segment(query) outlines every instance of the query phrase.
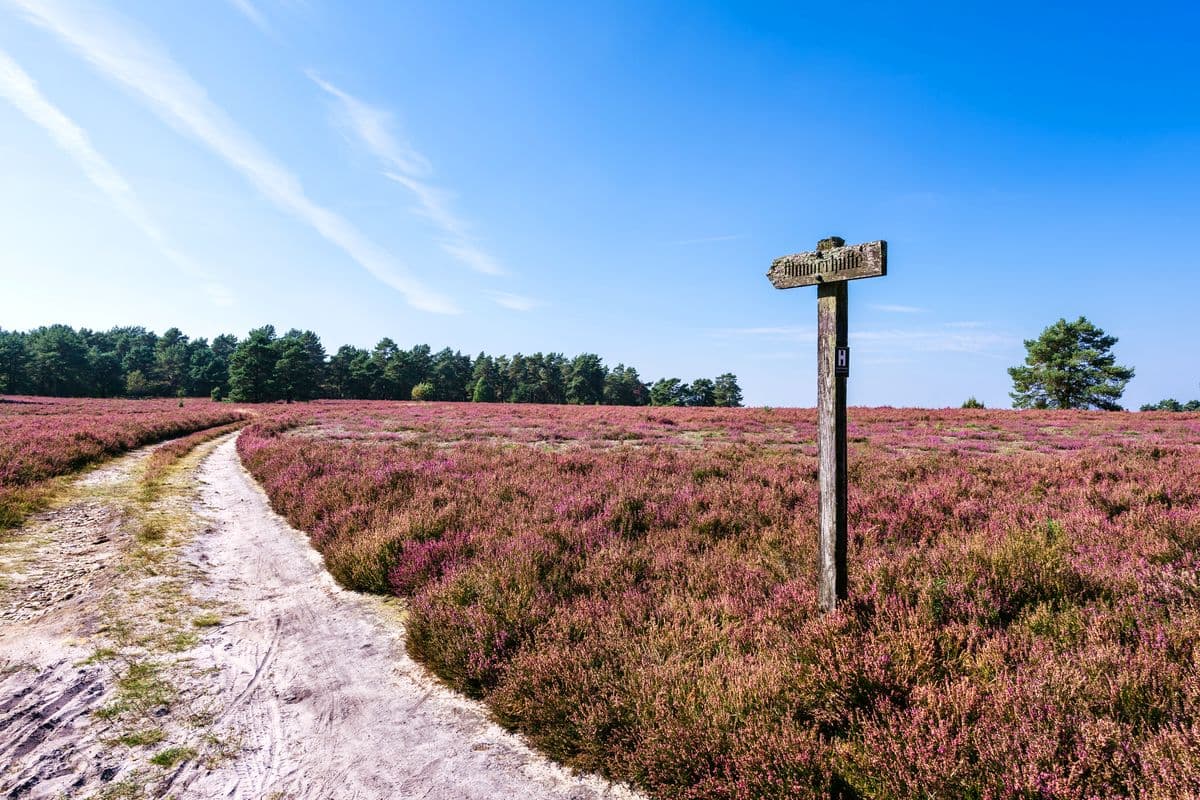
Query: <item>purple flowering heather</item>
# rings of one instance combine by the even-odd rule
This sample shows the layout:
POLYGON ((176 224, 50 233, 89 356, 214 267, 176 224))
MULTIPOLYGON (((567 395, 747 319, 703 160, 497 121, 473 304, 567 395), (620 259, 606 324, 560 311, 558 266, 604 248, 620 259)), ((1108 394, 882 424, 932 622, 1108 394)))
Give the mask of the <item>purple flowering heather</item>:
POLYGON ((814 411, 327 402, 265 416, 243 432, 239 451, 279 511, 310 534, 336 577, 348 586, 409 597, 408 649, 450 684, 487 701, 497 719, 563 762, 632 782, 658 798, 1175 798, 1200 794, 1200 414, 850 409, 850 601, 834 615, 820 616, 815 607, 816 475, 814 411))

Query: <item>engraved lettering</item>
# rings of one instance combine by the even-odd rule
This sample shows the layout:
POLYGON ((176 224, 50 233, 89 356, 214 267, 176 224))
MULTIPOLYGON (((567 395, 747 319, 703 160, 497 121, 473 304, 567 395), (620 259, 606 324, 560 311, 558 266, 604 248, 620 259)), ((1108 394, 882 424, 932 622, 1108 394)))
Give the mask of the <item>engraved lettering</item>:
POLYGON ((880 241, 834 248, 830 250, 798 253, 775 259, 768 274, 771 281, 781 289, 886 275, 886 243, 880 241))

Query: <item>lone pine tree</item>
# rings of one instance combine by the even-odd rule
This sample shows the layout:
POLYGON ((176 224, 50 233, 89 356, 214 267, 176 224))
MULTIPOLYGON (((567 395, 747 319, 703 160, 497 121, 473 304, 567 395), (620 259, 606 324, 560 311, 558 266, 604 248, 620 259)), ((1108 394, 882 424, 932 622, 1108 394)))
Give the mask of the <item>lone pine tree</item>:
POLYGON ((1082 317, 1072 322, 1061 319, 1046 328, 1038 338, 1024 341, 1027 353, 1024 365, 1008 368, 1014 387, 1011 393, 1014 408, 1059 409, 1087 409, 1120 410, 1119 401, 1129 380, 1134 376, 1134 368, 1117 365, 1111 349, 1118 340, 1082 317))

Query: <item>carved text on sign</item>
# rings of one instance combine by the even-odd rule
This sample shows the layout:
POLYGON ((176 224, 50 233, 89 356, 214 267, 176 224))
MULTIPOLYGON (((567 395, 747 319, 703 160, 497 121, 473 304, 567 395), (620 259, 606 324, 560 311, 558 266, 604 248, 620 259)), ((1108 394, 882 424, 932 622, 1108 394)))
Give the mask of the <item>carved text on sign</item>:
POLYGON ((822 251, 800 253, 779 258, 774 261, 767 275, 776 288, 782 289, 886 275, 887 246, 884 240, 862 244, 838 247, 822 251))
POLYGON ((805 259, 795 258, 782 264, 782 272, 787 277, 796 278, 814 276, 823 273, 851 269, 860 265, 861 258, 857 252, 847 251, 831 257, 818 257, 805 259))

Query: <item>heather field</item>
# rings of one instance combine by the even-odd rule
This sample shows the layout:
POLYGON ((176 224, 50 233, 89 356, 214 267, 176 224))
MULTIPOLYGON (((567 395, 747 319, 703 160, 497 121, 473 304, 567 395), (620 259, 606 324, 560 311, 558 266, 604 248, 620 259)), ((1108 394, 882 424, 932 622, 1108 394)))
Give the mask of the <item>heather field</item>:
POLYGON ((25 516, 42 505, 51 491, 54 478, 143 445, 237 421, 243 418, 243 412, 222 404, 192 400, 180 407, 178 400, 111 400, 21 397, 0 399, 0 530, 18 525, 25 516))
POLYGON ((280 512, 309 533, 335 576, 348 587, 409 597, 408 649, 448 683, 487 702, 495 717, 564 762, 626 780, 661 798, 1182 798, 1200 791, 1200 414, 851 409, 850 604, 829 618, 815 614, 816 465, 814 412, 805 410, 622 408, 330 402, 288 409, 252 423, 238 440, 241 456, 280 512))

